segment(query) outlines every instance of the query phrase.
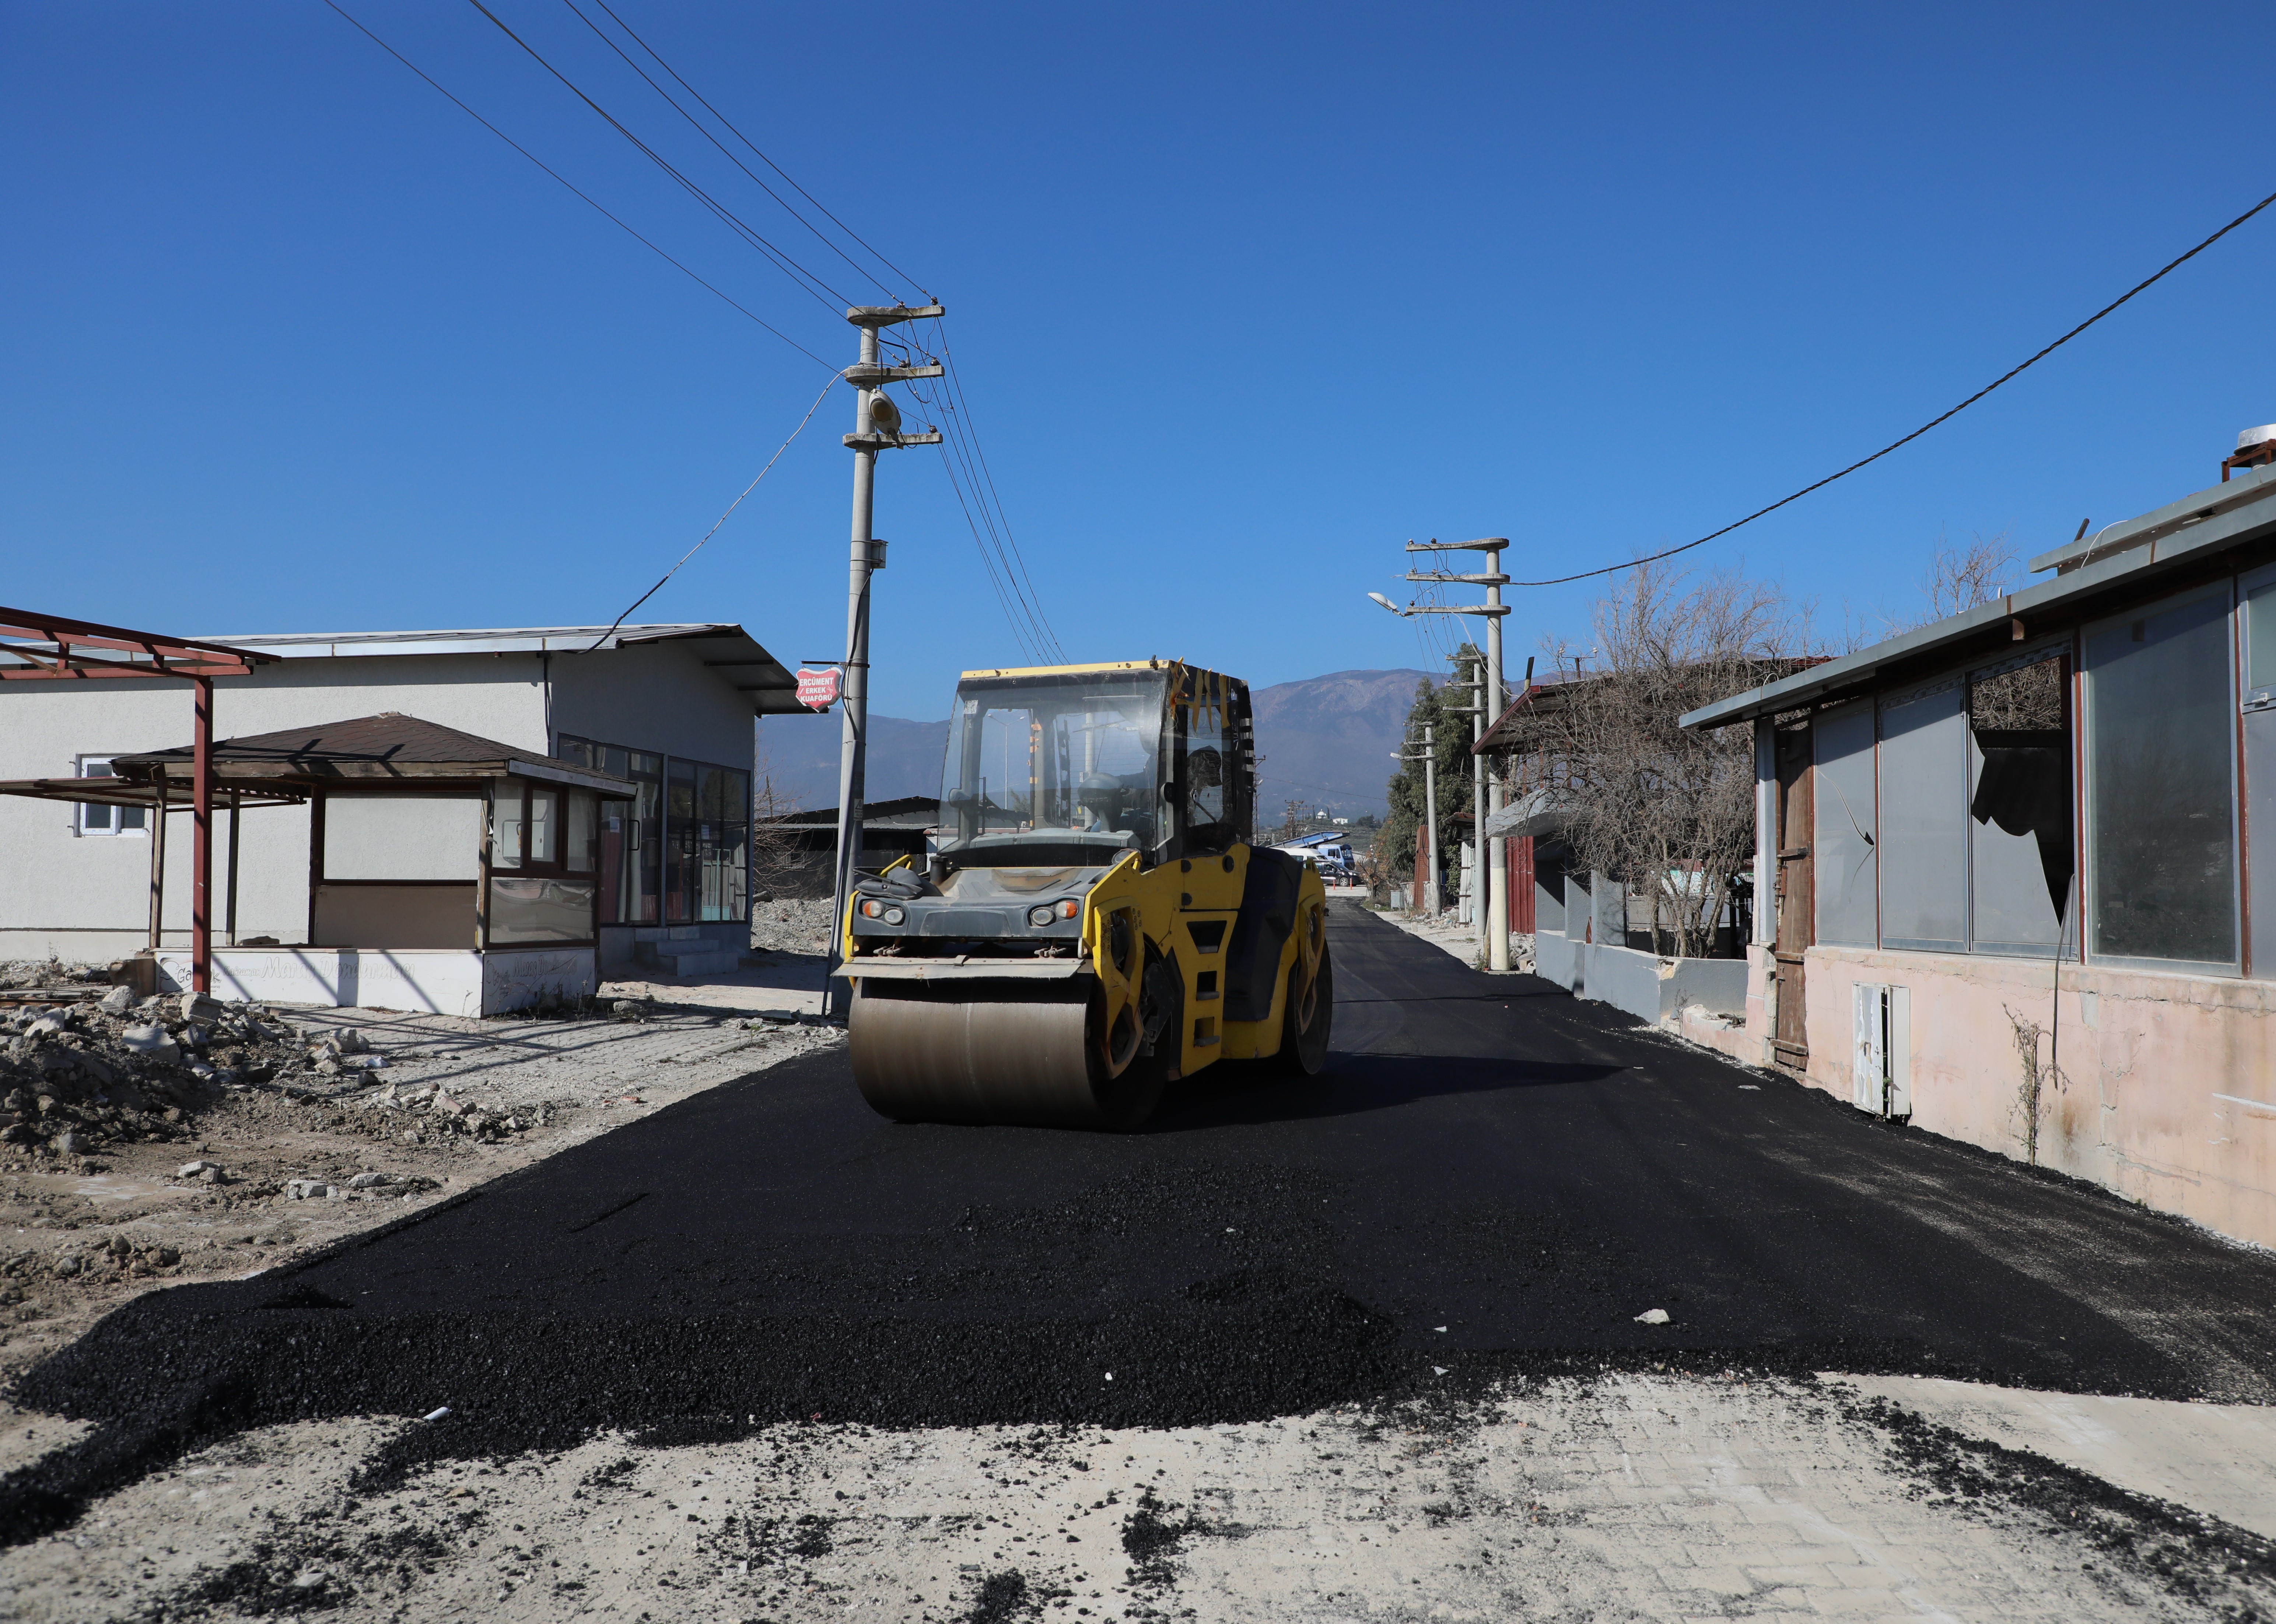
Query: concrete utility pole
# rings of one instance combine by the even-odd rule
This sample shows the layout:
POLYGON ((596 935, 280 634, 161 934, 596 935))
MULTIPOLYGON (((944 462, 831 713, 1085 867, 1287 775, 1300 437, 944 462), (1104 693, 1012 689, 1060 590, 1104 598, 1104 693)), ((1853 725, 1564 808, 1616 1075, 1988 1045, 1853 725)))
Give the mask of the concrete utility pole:
POLYGON ((1423 841, 1418 842, 1417 859, 1422 861, 1427 851, 1427 868, 1425 880, 1425 913, 1434 916, 1440 911, 1440 893, 1438 875, 1439 859, 1435 772, 1434 725, 1424 724, 1424 750, 1419 755, 1394 754, 1394 758, 1404 763, 1421 762, 1425 765, 1426 802, 1423 841))
MULTIPOLYGON (((884 327, 944 315, 942 305, 914 307, 898 306, 848 307, 846 319, 861 330, 859 361, 842 375, 856 390, 856 429, 842 440, 855 453, 849 573, 848 629, 842 680, 843 718, 833 917, 826 968, 833 973, 842 960, 840 932, 861 850, 866 745, 870 577, 884 565, 885 543, 872 535, 876 455, 882 449, 941 443, 939 432, 901 435, 899 410, 881 391, 885 383, 943 376, 942 366, 891 367, 880 363, 878 332, 884 327)), ((841 1014, 851 990, 831 975, 825 983, 825 1011, 841 1014)))
MULTIPOLYGON (((1403 610, 1379 593, 1368 595, 1382 607, 1395 614, 1467 614, 1482 616, 1487 619, 1487 672, 1484 695, 1489 725, 1507 708, 1503 680, 1501 618, 1510 611, 1500 601, 1500 588, 1510 581, 1500 566, 1500 553, 1509 544, 1506 537, 1490 537, 1460 543, 1407 543, 1407 552, 1481 551, 1489 554, 1489 569, 1484 573, 1407 572, 1408 581, 1476 584, 1486 587, 1486 603, 1482 605, 1439 605, 1411 603, 1403 610)), ((1491 860, 1486 869, 1491 887, 1488 912, 1487 967, 1498 972, 1510 969, 1508 937, 1507 855, 1506 843, 1498 838, 1492 842, 1491 860)), ((1498 771, 1487 775, 1489 816, 1503 808, 1505 791, 1498 771)), ((1480 756, 1482 773, 1486 760, 1480 756)))
POLYGON ((1465 653, 1448 656, 1452 660, 1469 660, 1472 672, 1470 682, 1448 686, 1469 690, 1472 702, 1468 708, 1472 718, 1474 846, 1473 858, 1473 923, 1478 935, 1481 949, 1490 956, 1491 909, 1485 894, 1489 871, 1483 831, 1489 811, 1484 759, 1476 751, 1487 726, 1484 662, 1473 647, 1465 653))

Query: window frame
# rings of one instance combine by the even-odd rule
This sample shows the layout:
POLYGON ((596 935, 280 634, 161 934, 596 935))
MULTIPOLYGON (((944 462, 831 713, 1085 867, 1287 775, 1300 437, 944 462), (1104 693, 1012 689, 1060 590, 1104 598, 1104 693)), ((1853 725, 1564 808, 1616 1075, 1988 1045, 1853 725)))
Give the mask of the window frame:
POLYGON ((2245 922, 2244 869, 2247 860, 2241 809, 2240 662, 2240 580, 2232 575, 2132 605, 2116 614, 2079 623, 2075 632, 2075 667, 2082 682, 2074 712, 2074 740, 2080 766, 2075 787, 2082 915, 2078 937, 2079 962, 2106 968, 2224 979, 2243 979, 2245 922), (2090 641, 2103 630, 2145 620, 2223 594, 2227 684, 2225 703, 2230 846, 2231 955, 2227 962, 2105 954, 2094 949, 2099 922, 2100 901, 2097 886, 2100 831, 2096 813, 2096 764, 2092 732, 2097 696, 2097 671, 2088 654, 2090 641))
POLYGON ((1962 774, 1968 852, 1967 952, 1985 957, 2056 960, 2067 958, 2074 937, 2083 939, 2083 905, 2058 913, 2056 940, 2051 945, 2020 944, 1985 938, 1979 933, 1976 909, 1978 839, 1984 827, 1972 814, 1980 771, 1981 749, 1973 719, 1975 691, 1978 682, 2051 661, 2058 662, 2061 694, 2062 731, 2069 755, 2067 790, 2072 831, 2073 870, 2069 890, 2072 901, 2078 904, 2083 895, 2084 858, 2081 836, 2085 804, 2079 765, 2084 732, 2076 689, 2082 640, 2072 631, 2037 639, 1999 658, 1968 667, 1962 679, 1967 758, 1962 774))
MULTIPOLYGON (((107 802, 72 802, 72 831, 75 838, 114 839, 125 837, 148 838, 149 821, 156 808, 122 807, 107 802), (90 827, 87 821, 90 809, 100 807, 111 823, 109 827, 90 827), (131 829, 123 823, 124 816, 129 812, 140 813, 143 821, 131 829)), ((116 754, 83 754, 74 756, 74 778, 117 776, 110 770, 116 757, 116 754), (96 765, 104 770, 99 773, 88 770, 96 765)))
MULTIPOLYGON (((1877 937, 1881 950, 1951 954, 1969 954, 1973 907, 1973 846, 1968 807, 1968 715, 1969 678, 1965 667, 1956 667, 1874 694, 1876 820, 1875 823, 1877 937), (1957 770, 1960 791, 1952 810, 1956 820, 1961 855, 1956 883, 1960 932, 1956 937, 1888 937, 1891 821, 1888 804, 1889 777, 1884 758, 1890 741, 1886 718, 1889 710, 1933 699, 1956 690, 1958 696, 1957 770)), ((1909 878, 1900 863, 1896 882, 1901 885, 1909 878)))

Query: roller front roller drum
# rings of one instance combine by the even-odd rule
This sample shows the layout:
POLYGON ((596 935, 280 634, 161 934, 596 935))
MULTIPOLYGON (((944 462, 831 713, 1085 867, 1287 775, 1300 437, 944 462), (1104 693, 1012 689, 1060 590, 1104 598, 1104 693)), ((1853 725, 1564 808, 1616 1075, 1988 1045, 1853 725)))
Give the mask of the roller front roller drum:
POLYGON ((1159 1101, 1167 1072, 1160 1058, 1137 1054, 1134 1034, 1125 1033, 1123 1065, 1115 1066, 1100 1017, 1101 1000, 1092 982, 1035 989, 980 983, 947 996, 922 985, 870 981, 857 984, 849 1016, 849 1040, 856 1082, 871 1108, 895 1120, 1053 1127, 1125 1131, 1142 1124, 1159 1101))

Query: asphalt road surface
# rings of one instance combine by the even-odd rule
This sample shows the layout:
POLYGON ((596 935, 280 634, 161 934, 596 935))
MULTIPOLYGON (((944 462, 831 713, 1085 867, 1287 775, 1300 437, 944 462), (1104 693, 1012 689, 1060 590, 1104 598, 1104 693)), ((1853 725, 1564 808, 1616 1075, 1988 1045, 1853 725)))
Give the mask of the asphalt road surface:
POLYGON ((436 1459, 573 1446, 605 1429, 664 1443, 727 1439, 789 1419, 927 1427, 1058 1422, 1127 1427, 1256 1421, 1343 1403, 1474 1392, 1514 1375, 1627 1370, 1911 1372, 2084 1392, 2265 1401, 2276 1393, 2276 1262, 2067 1181, 1859 1115, 1818 1094, 1688 1048, 1529 977, 1489 977, 1347 904, 1331 922, 1339 1000, 1329 1074, 1301 1083, 1215 1068, 1185 1086, 1147 1131, 1129 1136, 888 1124, 864 1107, 838 1047, 703 1094, 286 1271, 146 1294, 25 1379, 23 1402, 102 1423, 85 1442, 0 1484, 0 1527, 19 1538, 68 1522, 90 1499, 219 1436, 257 1424, 360 1415, 449 1415, 390 1444, 366 1476, 381 1485, 436 1459))

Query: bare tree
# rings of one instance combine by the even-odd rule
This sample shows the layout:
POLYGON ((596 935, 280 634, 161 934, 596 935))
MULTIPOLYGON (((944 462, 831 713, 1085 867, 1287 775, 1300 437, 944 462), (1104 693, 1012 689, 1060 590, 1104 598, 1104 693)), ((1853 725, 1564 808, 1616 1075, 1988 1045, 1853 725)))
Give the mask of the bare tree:
MULTIPOLYGON (((1754 752, 1750 731, 1739 727, 1691 733, 1676 725, 1683 713, 1761 683, 1786 669, 1803 634, 1799 617, 1775 588, 1722 572, 1695 580, 1667 564, 1646 563, 1625 573, 1593 611, 1597 659, 1551 702, 1534 708, 1516 746, 1531 757, 1536 778, 1567 820, 1567 838, 1581 864, 1618 877, 1651 902, 1654 942, 1669 941, 1680 957, 1711 952, 1718 920, 1733 899, 1734 877, 1750 865, 1754 838, 1754 752)), ((1544 648, 1553 663, 1572 658, 1563 642, 1544 648)))
POLYGON ((2006 531, 1989 537, 1974 532, 1967 543, 1954 545, 1941 533, 1922 587, 1929 607, 1925 623, 1938 621, 2001 596, 2012 589, 2020 561, 2006 531))
POLYGON ((755 748, 755 782, 750 833, 752 847, 751 870, 757 892, 803 894, 828 868, 830 855, 805 850, 800 836, 784 827, 783 820, 800 808, 795 797, 778 789, 771 778, 768 753, 762 738, 755 748))

